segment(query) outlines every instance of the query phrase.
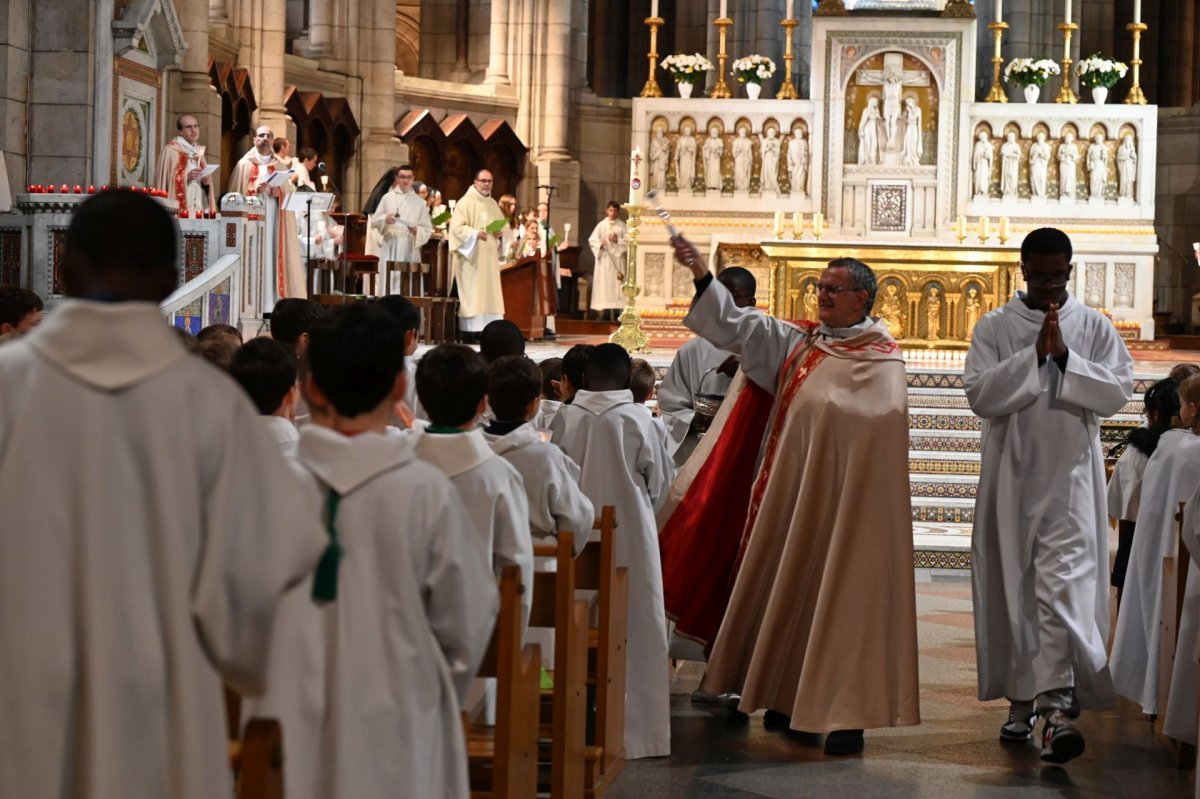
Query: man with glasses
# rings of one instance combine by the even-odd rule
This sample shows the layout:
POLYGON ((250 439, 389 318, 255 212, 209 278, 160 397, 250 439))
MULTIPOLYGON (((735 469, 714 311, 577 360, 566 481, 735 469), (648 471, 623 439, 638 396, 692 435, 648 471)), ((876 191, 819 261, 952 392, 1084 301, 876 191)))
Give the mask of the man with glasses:
POLYGON ((398 271, 391 273, 391 284, 385 285, 388 278, 387 263, 409 264, 421 262, 421 249, 432 235, 432 225, 427 206, 422 198, 413 190, 414 172, 412 165, 404 164, 398 168, 391 190, 384 194, 370 220, 371 227, 379 234, 381 242, 380 255, 379 290, 381 294, 400 293, 401 275, 398 271))
POLYGON ((212 185, 211 175, 200 176, 207 165, 205 158, 205 147, 199 143, 200 127, 196 117, 184 114, 177 119, 177 136, 165 145, 159 161, 156 184, 157 188, 167 191, 169 196, 177 201, 182 210, 207 212, 216 210, 216 192, 212 185))
POLYGON ((454 277, 458 288, 460 325, 465 343, 477 343, 480 334, 489 323, 503 318, 504 306, 501 286, 498 242, 502 235, 502 228, 489 233, 489 225, 505 218, 496 201, 492 197, 493 177, 489 170, 481 169, 476 173, 473 184, 455 206, 449 224, 449 236, 454 277))
POLYGON ((738 304, 726 286, 712 278, 693 245, 677 236, 674 254, 695 276, 696 296, 684 323, 715 346, 741 357, 741 368, 714 423, 667 500, 678 504, 659 513, 666 607, 680 634, 712 643, 702 693, 740 695, 739 710, 748 713, 767 708, 766 725, 825 734, 825 753, 845 756, 863 750, 863 729, 919 724, 915 599, 908 469, 907 388, 903 358, 884 321, 869 316, 878 286, 872 269, 858 260, 843 257, 830 262, 819 281, 819 322, 787 323, 738 304))
POLYGON ((1109 560, 1103 458, 1099 435, 1100 420, 1117 412, 1132 396, 1132 359, 1112 323, 1104 315, 1079 303, 1066 291, 1071 275, 1072 243, 1058 229, 1042 228, 1030 233, 1021 244, 1021 271, 1028 288, 978 321, 966 360, 964 380, 969 405, 983 420, 983 455, 972 542, 975 629, 980 700, 1009 699, 1010 713, 1000 732, 1001 741, 1025 741, 1031 737, 1039 715, 1044 718, 1041 757, 1048 762, 1065 762, 1083 753, 1084 741, 1074 723, 1081 708, 1103 708, 1112 704, 1113 688, 1107 664, 1109 593, 1104 574, 1109 560))

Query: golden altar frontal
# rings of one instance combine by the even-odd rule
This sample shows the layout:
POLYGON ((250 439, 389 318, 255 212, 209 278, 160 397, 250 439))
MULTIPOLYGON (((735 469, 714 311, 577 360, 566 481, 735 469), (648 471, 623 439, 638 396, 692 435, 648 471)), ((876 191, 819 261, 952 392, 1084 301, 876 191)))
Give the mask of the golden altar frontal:
POLYGON ((907 347, 966 348, 978 318, 1008 301, 1017 286, 1019 251, 1008 247, 980 247, 934 244, 916 247, 888 243, 774 240, 753 244, 719 244, 716 271, 732 266, 748 267, 760 281, 760 298, 763 277, 769 284, 767 311, 780 318, 817 320, 817 282, 828 262, 840 257, 855 257, 873 268, 879 285, 872 314, 886 321, 893 336, 907 347))

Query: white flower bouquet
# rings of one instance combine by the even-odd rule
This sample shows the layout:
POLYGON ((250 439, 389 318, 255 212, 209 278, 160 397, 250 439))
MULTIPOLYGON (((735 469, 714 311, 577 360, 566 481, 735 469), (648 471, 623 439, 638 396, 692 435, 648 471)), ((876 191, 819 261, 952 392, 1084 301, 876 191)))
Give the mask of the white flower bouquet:
POLYGON ((754 54, 735 60, 732 65, 731 74, 740 83, 754 83, 759 84, 773 75, 776 69, 776 65, 769 57, 754 54))
POLYGON ((1048 58, 1017 58, 1009 62, 1004 71, 1004 79, 1006 83, 1014 83, 1022 87, 1031 86, 1042 86, 1050 76, 1061 74, 1061 69, 1058 63, 1048 58))
POLYGON ((1081 86, 1092 88, 1096 87, 1111 88, 1127 74, 1128 68, 1126 64, 1107 57, 1098 52, 1078 62, 1074 70, 1080 81, 1081 86))
POLYGON ((662 60, 661 67, 668 72, 676 83, 686 83, 691 84, 702 78, 705 73, 714 69, 713 64, 701 53, 687 54, 679 53, 668 56, 662 60))

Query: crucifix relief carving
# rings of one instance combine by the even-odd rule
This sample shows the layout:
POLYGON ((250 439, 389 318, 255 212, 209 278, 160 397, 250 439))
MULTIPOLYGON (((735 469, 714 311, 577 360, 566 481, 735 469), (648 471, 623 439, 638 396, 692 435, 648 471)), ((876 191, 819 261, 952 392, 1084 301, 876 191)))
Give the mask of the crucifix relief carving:
MULTIPOLYGON (((862 69, 857 71, 855 81, 858 86, 882 86, 882 106, 877 124, 882 128, 882 135, 878 136, 880 156, 874 163, 899 164, 903 141, 904 119, 903 91, 907 88, 927 87, 931 84, 928 71, 921 69, 904 70, 904 55, 895 51, 883 54, 883 68, 878 70, 862 69)), ((872 163, 871 159, 864 161, 860 158, 860 163, 872 163)))

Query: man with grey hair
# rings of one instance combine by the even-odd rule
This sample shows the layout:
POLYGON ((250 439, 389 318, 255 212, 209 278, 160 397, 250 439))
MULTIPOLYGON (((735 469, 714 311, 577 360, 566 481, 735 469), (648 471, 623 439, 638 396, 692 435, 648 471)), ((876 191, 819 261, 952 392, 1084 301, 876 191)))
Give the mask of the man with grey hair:
POLYGON ((713 279, 693 245, 679 236, 673 241, 677 258, 694 272, 697 293, 684 323, 715 346, 741 356, 741 370, 709 432, 682 471, 660 513, 665 606, 681 634, 709 642, 708 670, 700 687, 703 694, 739 694, 739 710, 747 713, 766 708, 766 725, 827 734, 825 752, 842 756, 863 750, 863 729, 919 724, 915 600, 908 477, 907 387, 903 358, 884 321, 869 316, 877 286, 873 270, 853 257, 831 260, 818 281, 819 322, 788 323, 737 305, 727 288, 713 279))

